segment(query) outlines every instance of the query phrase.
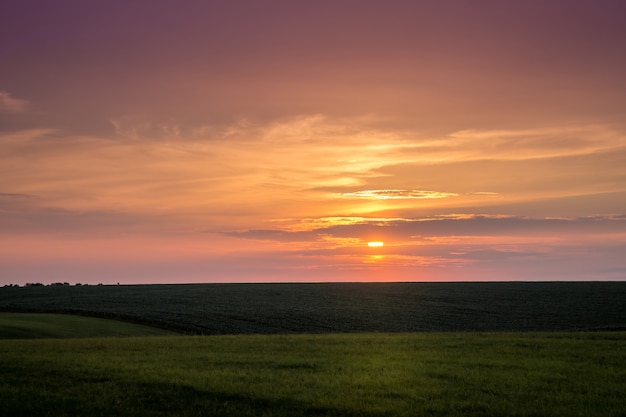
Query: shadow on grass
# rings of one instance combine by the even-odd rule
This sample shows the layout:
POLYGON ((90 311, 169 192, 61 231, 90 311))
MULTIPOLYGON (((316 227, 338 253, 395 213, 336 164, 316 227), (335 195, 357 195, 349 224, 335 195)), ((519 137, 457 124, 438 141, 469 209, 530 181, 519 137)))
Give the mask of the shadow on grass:
POLYGON ((366 410, 350 410, 324 407, 290 399, 274 399, 256 398, 245 393, 233 393, 204 391, 189 386, 172 383, 147 382, 128 379, 115 375, 82 374, 54 369, 40 370, 9 369, 5 366, 2 371, 5 376, 10 371, 9 378, 0 383, 0 415, 6 417, 21 416, 173 416, 295 416, 380 417, 384 414, 370 412, 366 410))

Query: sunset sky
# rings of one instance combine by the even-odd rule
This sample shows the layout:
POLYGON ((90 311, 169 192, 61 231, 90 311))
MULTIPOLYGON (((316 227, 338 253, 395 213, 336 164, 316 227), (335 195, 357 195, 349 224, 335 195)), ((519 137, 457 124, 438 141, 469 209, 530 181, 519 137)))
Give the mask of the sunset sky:
POLYGON ((626 280, 626 1, 618 0, 379 0, 247 0, 130 0, 82 1, 16 0, 0 4, 0 284, 35 282, 127 283, 337 281, 626 280))

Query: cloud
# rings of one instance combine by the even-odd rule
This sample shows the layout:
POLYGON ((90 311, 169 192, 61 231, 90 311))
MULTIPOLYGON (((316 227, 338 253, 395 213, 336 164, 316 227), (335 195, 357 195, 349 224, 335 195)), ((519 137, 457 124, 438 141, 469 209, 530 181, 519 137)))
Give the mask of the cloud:
MULTIPOLYGON (((303 231, 301 232, 290 232, 279 230, 246 230, 248 231, 226 232, 219 232, 223 235, 237 238, 248 239, 263 241, 292 242, 307 242, 322 239, 316 233, 303 231)), ((209 231, 210 234, 215 232, 209 231)))
POLYGON ((0 193, 0 203, 1 203, 3 199, 9 199, 13 200, 14 199, 22 199, 31 198, 32 196, 27 194, 15 193, 0 193))
POLYGON ((415 219, 405 219, 357 218, 341 220, 334 224, 321 218, 318 222, 308 218, 305 223, 312 226, 318 226, 307 231, 301 230, 254 230, 224 233, 230 236, 249 239, 270 240, 286 242, 310 240, 314 238, 359 239, 365 242, 373 236, 378 236, 400 244, 416 243, 428 238, 437 237, 473 236, 477 237, 492 236, 504 237, 527 236, 557 236, 586 235, 591 239, 593 235, 626 235, 626 220, 623 215, 614 215, 573 218, 530 218, 508 215, 451 214, 415 219))
POLYGON ((322 226, 308 231, 298 230, 255 230, 226 233, 231 237, 249 240, 262 240, 270 247, 273 240, 279 250, 268 253, 268 257, 300 262, 303 268, 316 271, 355 272, 360 279, 395 280, 451 280, 460 279, 467 280, 624 279, 620 276, 626 232, 625 215, 615 215, 568 218, 532 218, 504 215, 455 214, 434 216, 419 219, 341 218, 333 225, 331 219, 307 219, 308 224, 322 226), (385 241, 385 247, 373 249, 366 245, 372 239, 385 241))
POLYGON ((415 162, 431 163, 490 160, 498 160, 509 161, 560 157, 588 154, 626 148, 626 136, 621 130, 609 125, 593 124, 579 124, 509 130, 470 129, 457 131, 438 137, 433 137, 415 141, 413 145, 402 149, 405 159, 415 162))
POLYGON ((385 189, 383 190, 366 190, 351 192, 338 193, 339 196, 351 198, 382 199, 382 200, 391 199, 435 199, 453 197, 458 196, 458 194, 435 191, 385 189))
POLYGON ((24 112, 29 102, 26 100, 12 97, 12 94, 4 91, 0 91, 0 112, 13 113, 19 113, 24 112))
MULTIPOLYGON (((5 193, 38 195, 43 206, 73 212, 125 213, 138 217, 164 216, 173 222, 171 227, 187 230, 226 230, 273 229, 276 219, 295 218, 290 227, 302 228, 305 218, 317 222, 334 218, 407 218, 442 212, 497 213, 487 207, 510 204, 510 213, 514 213, 515 205, 551 198, 589 194, 595 190, 614 191, 623 186, 626 147, 621 147, 621 134, 608 128, 570 127, 562 132, 565 136, 578 131, 580 148, 563 157, 541 158, 541 138, 553 137, 556 142, 558 128, 515 131, 470 131, 430 138, 416 131, 382 126, 377 117, 335 118, 316 114, 261 122, 242 118, 228 126, 199 125, 182 127, 176 124, 119 122, 110 137, 70 135, 58 130, 40 128, 0 134, 0 162, 5 170, 0 181, 0 189, 5 193), (528 159, 495 161, 489 157, 507 157, 504 151, 490 152, 492 143, 510 145, 512 154, 525 147, 528 159), (438 147, 446 148, 446 162, 440 159, 438 147), (520 138, 529 136, 536 138, 529 141, 520 138), (595 146, 591 137, 599 139, 595 146)), ((596 213, 592 204, 586 204, 579 215, 596 213)), ((601 213, 620 212, 612 208, 601 213)))

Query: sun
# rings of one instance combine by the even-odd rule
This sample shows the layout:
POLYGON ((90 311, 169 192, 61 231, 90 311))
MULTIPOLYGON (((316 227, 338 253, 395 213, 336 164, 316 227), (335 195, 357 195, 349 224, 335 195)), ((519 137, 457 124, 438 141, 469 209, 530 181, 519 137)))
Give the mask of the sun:
POLYGON ((368 241, 368 246, 371 247, 380 247, 384 246, 384 242, 380 241, 370 241, 369 243, 368 241))

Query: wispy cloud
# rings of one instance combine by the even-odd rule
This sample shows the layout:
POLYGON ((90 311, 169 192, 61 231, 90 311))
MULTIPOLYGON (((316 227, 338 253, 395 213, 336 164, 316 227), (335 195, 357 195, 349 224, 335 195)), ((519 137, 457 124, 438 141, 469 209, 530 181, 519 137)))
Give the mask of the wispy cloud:
POLYGON ((4 91, 0 91, 0 112, 15 113, 20 113, 26 110, 26 108, 29 104, 28 100, 16 98, 13 97, 11 93, 4 91))
POLYGON ((351 198, 380 199, 384 200, 391 199, 435 199, 453 197, 458 196, 458 194, 435 191, 417 190, 406 190, 385 189, 381 190, 365 190, 350 192, 338 193, 339 196, 351 198))
MULTIPOLYGON (((340 217, 351 223, 359 217, 398 218, 415 209, 446 207, 448 214, 455 207, 478 207, 472 213, 486 205, 522 202, 557 196, 564 191, 576 196, 603 187, 603 192, 617 192, 623 188, 625 148, 620 132, 607 127, 585 126, 558 128, 512 131, 463 131, 431 139, 415 131, 384 127, 377 117, 332 118, 321 115, 309 115, 261 123, 242 118, 228 126, 197 125, 184 128, 176 124, 116 122, 112 137, 66 135, 56 129, 35 129, 0 134, 0 161, 5 169, 0 185, 5 193, 37 195, 45 207, 82 212, 86 211, 131 213, 135 216, 169 215, 186 230, 207 230, 217 224, 232 230, 261 229, 268 230, 275 226, 274 219, 293 218, 292 227, 301 227, 303 219, 337 222, 340 217)), ((583 213, 593 214, 591 204, 583 213)))
POLYGON ((563 157, 610 151, 626 148, 626 135, 620 129, 608 125, 590 124, 581 124, 513 130, 485 130, 473 129, 457 131, 440 136, 419 136, 414 133, 396 131, 393 136, 398 146, 389 148, 398 163, 402 161, 427 164, 491 160, 508 161, 563 157), (407 137, 411 138, 408 142, 407 137))
POLYGON ((16 193, 0 193, 0 205, 3 199, 15 200, 13 199, 21 199, 19 200, 31 198, 32 196, 26 194, 16 193))
POLYGON ((229 236, 251 241, 277 242, 283 250, 271 256, 292 261, 298 260, 299 268, 321 271, 352 271, 362 278, 383 280, 388 279, 432 280, 441 279, 503 280, 514 279, 581 279, 618 279, 621 275, 613 269, 622 263, 619 251, 625 249, 626 225, 623 215, 582 218, 531 218, 503 215, 454 214, 415 219, 387 219, 339 218, 336 225, 327 224, 335 220, 329 219, 317 222, 310 218, 310 224, 328 225, 310 230, 252 230, 226 234, 229 236), (366 243, 373 239, 385 241, 384 247, 372 249, 366 243), (595 265, 599 262, 608 266, 606 271, 599 271, 595 265))
POLYGON ((370 237, 383 236, 400 244, 415 242, 434 237, 469 236, 522 236, 589 235, 626 235, 626 220, 623 215, 613 215, 571 218, 532 218, 510 215, 458 214, 452 214, 418 218, 347 218, 306 220, 300 230, 291 226, 287 229, 254 230, 225 233, 231 236, 250 239, 286 241, 301 240, 303 236, 310 240, 313 236, 328 238, 356 238, 366 243, 370 237), (310 227, 307 231, 305 225, 310 227))

